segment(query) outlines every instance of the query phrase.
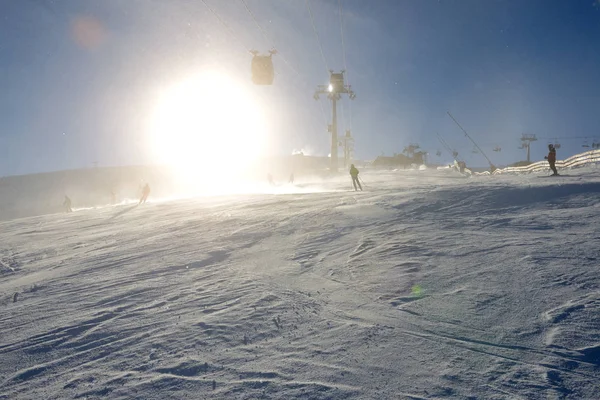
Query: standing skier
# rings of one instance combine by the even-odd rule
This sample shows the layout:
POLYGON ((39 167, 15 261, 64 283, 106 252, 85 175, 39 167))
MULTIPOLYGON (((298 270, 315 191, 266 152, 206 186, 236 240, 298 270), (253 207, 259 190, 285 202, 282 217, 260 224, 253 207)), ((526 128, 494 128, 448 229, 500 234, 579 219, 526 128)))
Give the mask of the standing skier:
POLYGON ((67 213, 71 213, 73 211, 72 208, 71 204, 72 204, 71 200, 69 197, 65 195, 65 199, 63 203, 64 208, 65 206, 65 210, 67 213))
POLYGON ((549 151, 548 156, 543 157, 549 162, 549 164, 550 168, 553 172, 552 176, 556 176, 559 175, 556 168, 555 164, 556 160, 556 150, 553 144, 549 144, 548 147, 549 151))
POLYGON ((359 187, 361 191, 363 190, 360 182, 358 177, 359 171, 354 165, 355 164, 351 164, 351 167, 349 172, 352 178, 352 182, 355 189, 356 192, 359 187), (358 188, 357 187, 358 184, 358 188))
POLYGON ((148 197, 150 192, 150 188, 147 182, 146 184, 142 190, 142 196, 138 204, 140 204, 145 203, 148 197))
POLYGON ((69 196, 65 195, 65 201, 63 202, 63 206, 65 206, 65 211, 69 213, 74 211, 73 210, 71 207, 71 198, 70 200, 69 196))

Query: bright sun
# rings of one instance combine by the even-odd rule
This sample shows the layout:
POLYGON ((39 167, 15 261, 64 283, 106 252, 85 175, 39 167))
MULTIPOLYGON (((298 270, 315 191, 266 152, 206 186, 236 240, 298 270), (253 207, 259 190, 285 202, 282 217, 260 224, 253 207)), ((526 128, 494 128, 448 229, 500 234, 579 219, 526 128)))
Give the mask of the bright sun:
POLYGON ((226 75, 215 72, 204 72, 170 87, 160 95, 150 123, 151 149, 156 161, 171 166, 180 177, 193 179, 199 177, 222 180, 234 175, 262 153, 264 147, 266 123, 265 118, 257 100, 242 83, 236 81, 226 75))

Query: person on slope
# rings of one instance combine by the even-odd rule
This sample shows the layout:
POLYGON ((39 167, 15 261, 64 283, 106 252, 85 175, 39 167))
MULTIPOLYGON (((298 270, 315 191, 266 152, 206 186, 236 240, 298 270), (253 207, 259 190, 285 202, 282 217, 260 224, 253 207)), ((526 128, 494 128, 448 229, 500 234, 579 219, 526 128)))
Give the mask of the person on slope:
POLYGON ((147 182, 146 184, 142 190, 142 196, 138 204, 140 204, 145 203, 150 193, 150 188, 147 182))
POLYGON ((289 178, 289 182, 290 184, 294 184, 294 175, 292 172, 289 178))
POLYGON ((64 208, 65 206, 65 210, 67 213, 71 213, 73 211, 72 208, 72 204, 71 199, 67 196, 65 194, 65 199, 63 203, 64 208))
POLYGON ((556 162, 556 150, 553 144, 549 144, 548 146, 549 150, 548 156, 543 157, 549 162, 549 164, 550 168, 553 172, 552 176, 556 176, 560 174, 558 174, 555 164, 556 162))
POLYGON ((354 165, 355 164, 351 164, 351 167, 349 172, 352 178, 352 182, 355 190, 356 192, 359 187, 361 191, 363 190, 360 182, 358 177, 359 171, 354 165), (357 187, 358 184, 358 188, 357 187))

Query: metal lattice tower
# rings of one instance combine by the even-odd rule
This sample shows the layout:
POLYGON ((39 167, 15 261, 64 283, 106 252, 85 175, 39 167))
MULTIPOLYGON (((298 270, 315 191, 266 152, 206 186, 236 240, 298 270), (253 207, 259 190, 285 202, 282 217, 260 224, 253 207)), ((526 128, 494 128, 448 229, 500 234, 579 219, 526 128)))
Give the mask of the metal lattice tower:
POLYGON ((527 153, 527 162, 530 163, 530 150, 531 142, 537 141, 538 140, 536 136, 537 135, 527 134, 522 134, 521 140, 522 144, 520 148, 525 149, 526 149, 527 153))
POLYGON ((354 146, 354 138, 353 138, 350 130, 346 130, 345 136, 343 138, 340 142, 340 144, 344 149, 344 167, 347 168, 353 158, 354 146))
POLYGON ((338 149, 337 114, 337 101, 341 99, 341 94, 347 94, 352 101, 356 97, 350 86, 344 84, 344 70, 338 73, 334 73, 333 70, 330 70, 330 82, 328 86, 323 85, 319 85, 314 95, 315 100, 319 100, 319 96, 325 94, 332 103, 332 123, 330 127, 331 137, 331 151, 330 168, 333 172, 338 170, 338 149))

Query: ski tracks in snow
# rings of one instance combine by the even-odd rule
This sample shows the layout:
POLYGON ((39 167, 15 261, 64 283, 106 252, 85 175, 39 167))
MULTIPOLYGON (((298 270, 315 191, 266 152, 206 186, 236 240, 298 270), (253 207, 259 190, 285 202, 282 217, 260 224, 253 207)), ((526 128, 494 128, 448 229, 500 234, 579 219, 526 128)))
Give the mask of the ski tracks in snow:
POLYGON ((114 218, 114 210, 92 210, 70 215, 40 217, 2 224, 0 303, 0 397, 61 398, 257 398, 551 398, 599 398, 598 291, 596 229, 590 216, 597 215, 594 182, 568 191, 565 187, 541 189, 543 195, 554 193, 566 206, 507 179, 488 184, 481 181, 404 180, 397 174, 398 183, 381 182, 381 190, 354 194, 339 192, 277 196, 251 196, 214 203, 189 201, 132 208, 114 218), (21 294, 15 303, 10 300, 14 292, 21 294))

